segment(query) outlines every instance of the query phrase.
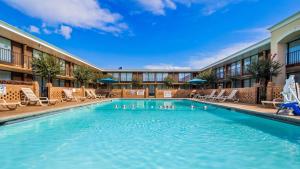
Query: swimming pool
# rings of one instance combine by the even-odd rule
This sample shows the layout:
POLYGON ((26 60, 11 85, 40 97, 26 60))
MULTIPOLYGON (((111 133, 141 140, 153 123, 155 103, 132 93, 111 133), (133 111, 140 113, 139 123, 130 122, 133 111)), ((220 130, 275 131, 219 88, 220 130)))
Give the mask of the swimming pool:
POLYGON ((112 168, 119 169, 164 168, 168 169, 215 168, 231 169, 238 168, 258 168, 265 169, 300 168, 300 127, 262 118, 215 106, 206 105, 208 110, 204 110, 204 104, 186 100, 113 100, 112 102, 98 104, 67 110, 61 113, 0 127, 0 169, 19 169, 23 168, 38 169, 108 169, 112 168))

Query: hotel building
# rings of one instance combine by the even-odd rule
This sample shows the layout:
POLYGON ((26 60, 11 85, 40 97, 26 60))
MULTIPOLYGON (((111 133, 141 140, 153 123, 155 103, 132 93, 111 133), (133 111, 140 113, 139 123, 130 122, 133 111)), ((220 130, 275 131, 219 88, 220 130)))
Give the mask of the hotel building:
POLYGON ((297 13, 278 23, 268 29, 270 32, 271 37, 264 40, 242 50, 237 52, 202 69, 199 71, 204 71, 208 69, 213 69, 217 78, 216 82, 215 87, 222 86, 225 88, 230 88, 247 87, 255 85, 256 80, 248 73, 247 68, 252 62, 261 60, 262 59, 271 59, 271 57, 280 62, 283 66, 280 74, 276 77, 272 77, 273 82, 278 85, 284 85, 286 78, 290 75, 295 75, 295 80, 300 83, 300 12, 297 13))
POLYGON ((85 65, 96 71, 101 71, 107 74, 111 74, 119 83, 113 84, 114 88, 131 88, 133 79, 139 79, 143 88, 148 88, 151 96, 156 88, 165 88, 164 78, 169 76, 176 81, 172 84, 174 88, 189 88, 187 81, 195 77, 200 72, 210 69, 214 70, 216 78, 215 87, 233 88, 248 87, 255 85, 256 81, 249 73, 247 67, 252 63, 264 59, 268 59, 272 56, 279 62, 284 65, 279 76, 271 78, 276 85, 283 85, 286 78, 290 75, 295 75, 297 82, 300 82, 300 11, 284 20, 269 28, 270 33, 270 37, 220 60, 201 69, 195 70, 103 70, 86 62, 71 54, 29 34, 14 27, 4 22, 0 21, 0 80, 5 80, 28 81, 37 80, 40 85, 42 94, 45 86, 45 79, 41 77, 33 75, 31 63, 33 57, 39 57, 45 55, 50 55, 60 60, 61 64, 61 73, 53 83, 54 86, 75 87, 79 85, 73 75, 74 68, 78 65, 85 65))
POLYGON ((0 81, 2 80, 9 81, 7 80, 22 81, 31 81, 35 80, 38 81, 40 88, 40 93, 43 95, 45 92, 46 82, 45 78, 38 76, 33 76, 31 61, 32 63, 32 58, 37 57, 49 55, 54 57, 58 59, 61 64, 60 74, 57 79, 53 80, 53 86, 58 86, 69 87, 78 86, 79 84, 73 76, 73 71, 78 65, 82 66, 86 66, 90 67, 93 71, 101 71, 101 69, 94 66, 65 51, 46 42, 25 32, 14 27, 4 22, 0 21, 0 81))
POLYGON ((111 74, 115 80, 119 81, 113 85, 113 88, 119 88, 117 89, 126 88, 130 88, 134 87, 132 83, 132 81, 140 81, 141 83, 141 88, 148 88, 149 90, 149 95, 151 96, 155 94, 155 88, 161 89, 163 88, 167 88, 166 84, 165 84, 164 80, 168 77, 174 80, 174 83, 172 83, 172 87, 175 88, 186 89, 191 87, 192 86, 188 85, 188 81, 192 79, 198 75, 199 71, 200 70, 150 70, 146 69, 134 70, 127 69, 129 70, 102 70, 107 74, 111 74))

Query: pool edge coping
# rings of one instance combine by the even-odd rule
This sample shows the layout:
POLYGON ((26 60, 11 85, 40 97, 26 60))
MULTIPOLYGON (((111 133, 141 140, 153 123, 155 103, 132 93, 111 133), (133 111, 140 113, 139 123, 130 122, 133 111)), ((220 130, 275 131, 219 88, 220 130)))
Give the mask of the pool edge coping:
POLYGON ((94 104, 95 104, 108 102, 116 99, 112 98, 109 98, 111 99, 99 100, 89 102, 66 106, 57 108, 52 108, 45 110, 34 111, 34 112, 23 114, 15 115, 3 118, 0 118, 0 127, 3 126, 15 123, 22 121, 29 120, 31 119, 55 114, 60 113, 64 110, 75 108, 82 107, 94 104))
MULTIPOLYGON (((260 118, 265 118, 290 124, 300 126, 300 119, 292 118, 292 116, 280 115, 269 113, 265 113, 257 111, 240 108, 228 105, 222 105, 217 103, 211 102, 207 102, 190 98, 130 98, 129 100, 160 100, 187 100, 196 102, 201 103, 218 106, 224 108, 236 110, 240 111, 242 113, 262 117, 260 118)), ((100 100, 74 105, 64 106, 66 107, 54 108, 45 110, 35 111, 31 113, 16 115, 4 118, 0 118, 0 127, 3 126, 31 119, 49 115, 60 113, 64 110, 74 108, 82 107, 94 104, 102 103, 107 102, 114 100, 128 100, 127 98, 109 98, 111 99, 100 100)))
POLYGON ((260 117, 268 119, 282 122, 298 126, 300 126, 300 119, 293 118, 293 116, 281 115, 274 113, 275 114, 270 113, 266 113, 257 111, 240 108, 228 105, 222 105, 217 103, 211 102, 207 102, 199 100, 191 99, 192 98, 187 98, 187 100, 193 101, 206 104, 213 105, 225 108, 227 108, 240 111, 242 113, 243 113, 260 117))

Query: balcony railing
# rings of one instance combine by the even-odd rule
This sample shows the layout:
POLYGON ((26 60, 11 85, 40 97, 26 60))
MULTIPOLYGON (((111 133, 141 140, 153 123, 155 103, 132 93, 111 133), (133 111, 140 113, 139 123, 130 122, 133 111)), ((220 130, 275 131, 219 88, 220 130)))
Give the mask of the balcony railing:
MULTIPOLYGON (((22 53, 14 52, 12 50, 8 49, 0 48, 0 62, 13 65, 17 66, 21 66, 22 68, 22 61, 23 63, 22 59, 23 57, 22 53)), ((29 65, 29 62, 28 63, 29 65)))
POLYGON ((286 61, 287 65, 300 64, 300 50, 296 50, 298 51, 290 52, 288 53, 286 57, 286 61))
POLYGON ((12 54, 11 50, 2 48, 0 48, 0 61, 3 62, 12 63, 12 54))

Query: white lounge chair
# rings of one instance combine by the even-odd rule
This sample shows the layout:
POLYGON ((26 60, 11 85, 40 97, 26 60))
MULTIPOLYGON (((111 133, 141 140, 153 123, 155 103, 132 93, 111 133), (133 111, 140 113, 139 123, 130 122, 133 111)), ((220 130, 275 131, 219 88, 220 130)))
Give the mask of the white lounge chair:
POLYGON ((74 101, 78 102, 79 100, 83 101, 87 98, 85 97, 76 97, 73 95, 73 91, 69 89, 63 89, 64 97, 63 96, 62 101, 74 101))
POLYGON ((236 96, 238 92, 238 91, 239 90, 236 89, 232 90, 230 94, 228 96, 224 96, 220 98, 216 99, 223 102, 227 101, 231 100, 229 101, 239 102, 239 98, 238 100, 236 96))
POLYGON ((32 90, 33 89, 27 88, 21 88, 22 93, 23 92, 25 96, 25 100, 23 101, 26 105, 30 104, 37 105, 43 105, 43 103, 47 103, 49 105, 53 105, 57 103, 59 101, 56 99, 52 99, 50 100, 46 97, 37 97, 32 90))
POLYGON ((20 102, 8 103, 7 104, 6 100, 2 99, 0 99, 0 106, 4 108, 6 108, 10 110, 14 110, 18 108, 20 105, 21 107, 21 103, 20 102))
POLYGON ((94 90, 88 90, 90 94, 91 94, 93 98, 98 99, 106 98, 106 97, 101 95, 97 95, 94 90))
POLYGON ((215 89, 213 90, 212 91, 210 95, 198 96, 199 99, 205 99, 214 97, 217 91, 215 89))
POLYGON ((85 93, 87 98, 90 99, 95 99, 97 97, 95 97, 91 94, 90 90, 86 89, 85 88, 85 93))
POLYGON ((262 104, 265 108, 266 106, 267 105, 271 105, 275 108, 278 108, 280 104, 285 103, 281 100, 283 99, 276 98, 278 99, 274 99, 271 101, 261 101, 262 104))
POLYGON ((209 97, 206 99, 216 100, 221 99, 225 93, 225 91, 223 88, 218 94, 217 96, 209 97))

